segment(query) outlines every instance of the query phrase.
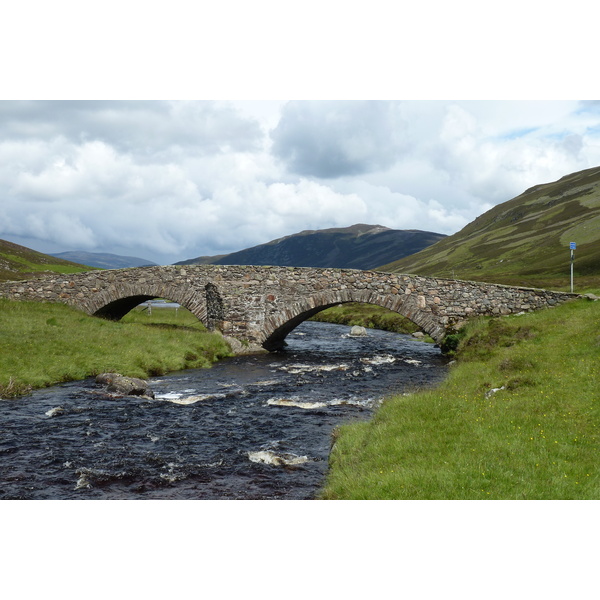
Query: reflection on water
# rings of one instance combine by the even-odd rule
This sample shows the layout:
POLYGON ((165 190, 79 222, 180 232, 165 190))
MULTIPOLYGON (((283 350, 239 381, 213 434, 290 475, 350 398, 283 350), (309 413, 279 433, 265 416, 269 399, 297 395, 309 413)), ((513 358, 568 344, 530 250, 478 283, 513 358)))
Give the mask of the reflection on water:
POLYGON ((367 337, 349 337, 347 327, 321 323, 305 322, 287 337, 289 345, 285 352, 223 360, 209 369, 185 371, 150 380, 156 399, 109 397, 91 379, 39 391, 26 398, 0 401, 0 499, 306 499, 314 497, 326 474, 331 432, 336 425, 350 420, 368 418, 388 392, 401 392, 437 382, 445 376, 445 361, 436 347, 399 335, 370 329, 367 337))

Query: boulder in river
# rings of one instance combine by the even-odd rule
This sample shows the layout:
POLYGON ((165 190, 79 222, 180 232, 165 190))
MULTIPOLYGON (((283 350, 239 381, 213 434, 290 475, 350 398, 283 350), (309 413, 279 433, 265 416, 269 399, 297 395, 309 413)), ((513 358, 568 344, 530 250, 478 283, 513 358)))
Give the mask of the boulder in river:
POLYGON ((349 335, 353 337, 363 337, 367 336, 367 332, 365 327, 359 326, 352 326, 351 330, 349 335))
POLYGON ((132 377, 127 377, 117 373, 106 373, 96 376, 96 383, 102 384, 107 386, 107 391, 113 393, 124 395, 142 396, 154 398, 154 394, 147 381, 132 377))

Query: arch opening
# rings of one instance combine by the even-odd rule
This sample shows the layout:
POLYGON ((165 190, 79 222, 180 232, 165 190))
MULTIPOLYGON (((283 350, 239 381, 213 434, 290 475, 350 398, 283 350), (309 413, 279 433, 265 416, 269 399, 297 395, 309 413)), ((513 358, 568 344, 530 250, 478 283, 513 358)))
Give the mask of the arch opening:
MULTIPOLYGON (((395 330, 399 333, 410 333, 421 330, 429 334, 427 324, 420 317, 420 313, 412 311, 408 311, 404 312, 390 308, 389 303, 384 301, 375 303, 372 299, 368 301, 356 300, 350 300, 319 305, 298 312, 295 316, 289 317, 272 331, 266 338, 262 344, 265 349, 269 351, 276 351, 284 349, 286 345, 285 339, 298 325, 319 313, 331 308, 343 305, 346 306, 353 304, 370 306, 376 309, 380 309, 382 315, 389 314, 398 317, 398 322, 403 321, 411 325, 402 329, 395 330)), ((377 324, 372 322, 371 325, 375 325, 375 329, 377 324)), ((341 324, 350 324, 337 321, 341 324)), ((387 330, 394 331, 393 327, 387 330)))
POLYGON ((188 326, 193 326, 197 322, 206 328, 204 305, 196 302, 188 302, 185 298, 183 301, 170 294, 147 293, 141 294, 125 295, 107 303, 90 314, 94 316, 117 322, 127 316, 127 321, 139 322, 139 319, 155 325, 183 326, 184 322, 188 326), (139 307, 143 304, 152 300, 160 300, 149 307, 139 307))
POLYGON ((286 336, 303 322, 309 319, 316 314, 326 309, 336 305, 337 303, 311 308, 293 317, 274 330, 265 340, 262 344, 263 348, 271 352, 284 349, 287 344, 285 341, 286 336))
POLYGON ((419 325, 407 317, 389 308, 368 302, 347 302, 330 308, 317 314, 313 319, 317 321, 323 321, 351 326, 355 325, 384 330, 395 333, 411 334, 422 329, 419 325))
POLYGON ((118 321, 137 306, 149 300, 157 298, 159 296, 143 295, 135 295, 115 300, 107 304, 92 314, 95 316, 114 321, 118 321))

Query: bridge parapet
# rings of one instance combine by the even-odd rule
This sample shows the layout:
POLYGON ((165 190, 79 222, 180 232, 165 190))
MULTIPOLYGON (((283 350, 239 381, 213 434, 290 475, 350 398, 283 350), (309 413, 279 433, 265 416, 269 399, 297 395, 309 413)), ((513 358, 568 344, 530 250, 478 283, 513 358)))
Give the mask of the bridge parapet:
POLYGON ((457 327, 467 319, 479 315, 504 315, 554 306, 578 295, 531 288, 360 270, 252 266, 174 265, 161 267, 146 267, 42 277, 26 281, 0 283, 0 297, 16 299, 67 303, 89 314, 118 319, 144 300, 160 297, 178 302, 192 312, 208 327, 218 329, 225 335, 270 349, 280 347, 287 334, 303 320, 330 306, 347 302, 365 302, 385 307, 410 319, 439 342, 448 330, 457 327))

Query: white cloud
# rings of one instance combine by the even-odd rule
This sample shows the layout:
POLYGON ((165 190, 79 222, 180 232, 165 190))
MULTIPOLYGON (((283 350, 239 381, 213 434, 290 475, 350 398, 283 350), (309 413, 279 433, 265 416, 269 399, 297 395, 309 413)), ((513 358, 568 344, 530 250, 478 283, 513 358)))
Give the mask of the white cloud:
POLYGON ((600 109, 597 104, 568 102, 364 102, 265 103, 185 102, 0 102, 0 239, 31 240, 30 246, 47 252, 74 249, 126 253, 165 263, 202 255, 231 252, 304 230, 347 226, 358 222, 452 234, 495 204, 512 198, 527 188, 600 163, 600 109))
MULTIPOLYGON (((359 195, 337 193, 327 186, 303 179, 295 183, 276 182, 269 184, 262 182, 218 188, 212 197, 202 202, 198 209, 202 216, 198 225, 202 243, 207 247, 212 246, 221 250, 241 249, 306 229, 340 226, 359 220, 367 214, 367 207, 359 195), (216 227, 201 227, 207 222, 216 227)), ((180 227, 180 223, 173 223, 174 228, 180 227)))

